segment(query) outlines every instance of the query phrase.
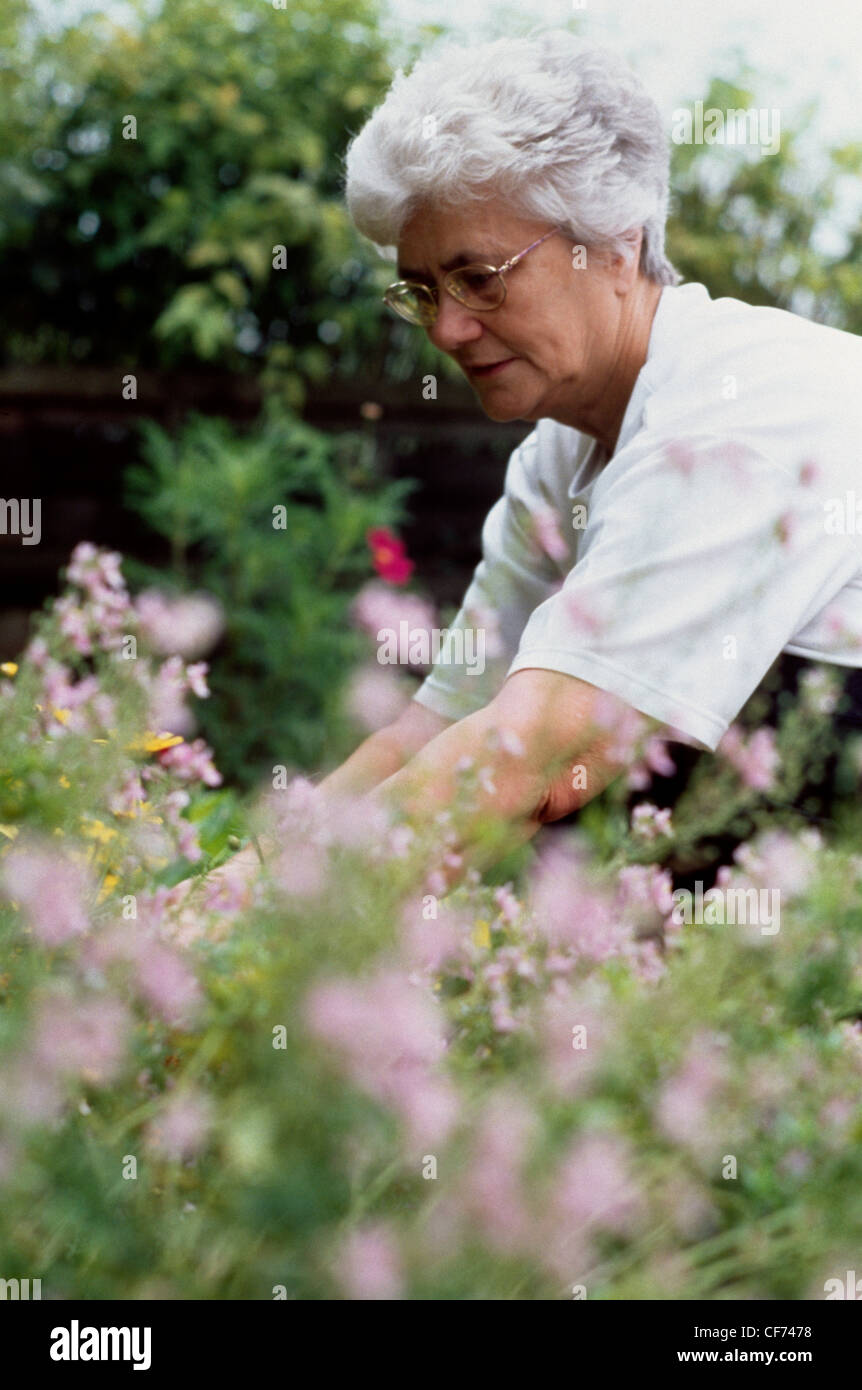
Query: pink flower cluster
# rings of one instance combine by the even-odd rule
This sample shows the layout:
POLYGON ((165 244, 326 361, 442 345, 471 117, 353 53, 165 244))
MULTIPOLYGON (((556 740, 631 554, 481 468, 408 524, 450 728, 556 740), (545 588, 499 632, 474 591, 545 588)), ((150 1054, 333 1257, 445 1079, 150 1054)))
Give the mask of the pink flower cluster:
POLYGON ((150 589, 142 592, 135 600, 134 607, 141 631, 154 652, 165 655, 177 655, 188 661, 193 661, 210 651, 222 636, 225 628, 224 610, 218 600, 206 593, 188 594, 173 598, 158 590, 150 589))
POLYGON ((59 946, 86 933, 90 927, 90 908, 95 899, 96 886, 85 864, 71 859, 48 840, 34 836, 26 839, 22 836, 0 864, 0 874, 6 895, 19 904, 27 919, 34 936, 44 947, 59 946))
POLYGON ((393 1110, 405 1124, 408 1147, 414 1149, 444 1143, 457 1119, 458 1101, 452 1084, 438 1072, 438 1064, 446 1046, 442 1014, 432 998, 394 969, 385 969, 362 981, 338 980, 316 986, 306 1000, 305 1017, 311 1033, 337 1050, 354 1084, 393 1110))
POLYGON ((768 726, 761 727, 746 739, 742 729, 736 724, 730 726, 718 746, 718 750, 737 771, 745 785, 755 790, 769 791, 774 787, 780 759, 775 744, 775 731, 768 726))

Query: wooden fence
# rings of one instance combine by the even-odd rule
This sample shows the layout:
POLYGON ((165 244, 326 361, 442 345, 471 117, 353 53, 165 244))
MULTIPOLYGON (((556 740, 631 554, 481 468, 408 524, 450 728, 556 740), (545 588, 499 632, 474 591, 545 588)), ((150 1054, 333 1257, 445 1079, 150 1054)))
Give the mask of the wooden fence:
MULTIPOLYGON (((256 379, 221 373, 138 372, 138 400, 124 401, 120 389, 122 369, 16 368, 0 372, 0 438, 3 450, 3 498, 41 498, 41 541, 27 546, 19 535, 0 535, 0 660, 16 655, 25 641, 30 612, 57 588, 57 575, 77 540, 88 539, 157 564, 166 558, 166 548, 123 503, 123 474, 139 450, 136 422, 147 417, 174 429, 190 409, 222 416, 236 422, 253 420, 262 406, 256 379)), ((370 400, 382 408, 373 426, 381 463, 390 476, 415 478, 419 485, 407 502, 413 518, 403 531, 420 586, 439 603, 457 603, 479 556, 481 521, 500 492, 508 454, 531 429, 526 423, 499 425, 485 418, 471 392, 440 380, 438 401, 423 401, 418 387, 371 381, 333 382, 311 392, 302 416, 316 427, 335 430, 355 429, 365 424, 359 407, 370 400)))

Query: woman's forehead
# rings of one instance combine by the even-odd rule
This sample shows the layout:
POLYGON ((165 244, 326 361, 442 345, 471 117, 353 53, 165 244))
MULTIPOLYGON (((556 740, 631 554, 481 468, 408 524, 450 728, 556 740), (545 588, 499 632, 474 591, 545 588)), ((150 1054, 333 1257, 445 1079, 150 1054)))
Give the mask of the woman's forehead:
POLYGON ((529 238, 529 230, 534 224, 514 215, 503 206, 491 207, 485 203, 474 208, 418 212, 406 223, 398 242, 398 274, 401 279, 419 278, 437 268, 444 272, 475 262, 494 264, 517 252, 521 247, 519 239, 529 238))

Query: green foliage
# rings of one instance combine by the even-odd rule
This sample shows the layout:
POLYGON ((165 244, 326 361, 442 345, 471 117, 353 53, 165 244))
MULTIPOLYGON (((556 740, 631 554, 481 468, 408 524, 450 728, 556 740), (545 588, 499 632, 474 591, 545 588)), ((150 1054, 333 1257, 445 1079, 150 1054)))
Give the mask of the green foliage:
MULTIPOLYGON (((764 155, 758 146, 673 144, 671 213, 668 226, 668 255, 686 279, 704 282, 713 298, 727 296, 792 310, 852 332, 862 333, 862 229, 858 217, 844 228, 844 246, 834 238, 835 228, 848 220, 842 201, 848 189, 857 188, 862 165, 862 142, 834 148, 814 158, 803 150, 805 127, 801 131, 782 129, 779 150, 764 155), (818 249, 817 238, 829 225, 834 249, 818 249)), ((756 80, 746 74, 736 82, 715 78, 703 100, 704 109, 735 110, 757 107, 756 80)))
POLYGON ((387 273, 352 230, 341 199, 341 156, 348 139, 380 96, 390 76, 373 0, 290 0, 283 11, 262 0, 171 0, 158 12, 136 0, 137 22, 128 28, 97 14, 55 34, 32 34, 24 5, 16 3, 3 21, 7 48, 0 77, 0 227, 0 296, 4 302, 3 354, 8 362, 108 362, 127 367, 187 365, 203 359, 241 370, 266 368, 267 379, 299 404, 304 382, 324 380, 335 357, 349 373, 372 352, 386 353, 385 317, 378 300, 387 273), (275 246, 286 247, 286 269, 272 269, 275 246), (136 121, 136 138, 125 138, 131 116, 136 121))
MULTIPOLYGON (((274 764, 310 769, 346 753, 348 733, 339 711, 344 683, 365 646, 348 622, 348 606, 362 580, 372 573, 366 534, 371 527, 397 524, 410 482, 383 482, 378 475, 370 436, 361 432, 332 437, 301 422, 270 398, 259 422, 247 431, 234 430, 224 421, 193 414, 174 437, 152 422, 143 423, 143 462, 129 470, 129 497, 146 520, 170 541, 173 560, 170 579, 178 587, 200 587, 216 597, 224 606, 227 631, 210 676, 212 697, 201 713, 202 728, 226 774, 246 786, 271 773, 274 764)), ((132 572, 164 587, 164 575, 138 567, 132 572)))

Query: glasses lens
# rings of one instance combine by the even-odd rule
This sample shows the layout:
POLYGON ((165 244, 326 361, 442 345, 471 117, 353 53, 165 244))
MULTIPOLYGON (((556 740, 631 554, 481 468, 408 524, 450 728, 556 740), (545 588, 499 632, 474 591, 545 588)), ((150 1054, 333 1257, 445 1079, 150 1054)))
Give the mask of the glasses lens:
POLYGON ((452 295, 467 307, 480 310, 498 307, 505 297, 505 287, 502 278, 492 267, 479 265, 464 267, 450 273, 446 280, 447 287, 452 295))
POLYGON ((436 306, 430 292, 417 285, 402 282, 389 288, 384 297, 388 306, 407 321, 422 325, 430 324, 435 318, 436 306))

